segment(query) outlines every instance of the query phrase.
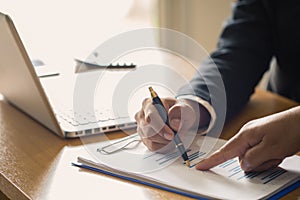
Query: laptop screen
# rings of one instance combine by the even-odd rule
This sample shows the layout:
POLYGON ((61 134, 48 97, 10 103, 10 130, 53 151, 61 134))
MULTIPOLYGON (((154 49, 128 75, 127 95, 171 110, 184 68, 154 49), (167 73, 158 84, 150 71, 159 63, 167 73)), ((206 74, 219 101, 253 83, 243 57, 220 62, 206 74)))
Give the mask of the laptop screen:
POLYGON ((47 127, 56 133, 62 135, 62 132, 51 108, 47 98, 24 47, 11 19, 6 15, 0 13, 0 85, 0 91, 9 102, 47 127))

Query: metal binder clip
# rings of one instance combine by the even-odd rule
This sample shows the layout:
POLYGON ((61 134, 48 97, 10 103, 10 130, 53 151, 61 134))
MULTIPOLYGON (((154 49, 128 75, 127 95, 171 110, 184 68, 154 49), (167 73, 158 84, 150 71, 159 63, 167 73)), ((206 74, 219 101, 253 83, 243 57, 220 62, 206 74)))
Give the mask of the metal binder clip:
POLYGON ((141 141, 141 139, 136 139, 134 138, 138 136, 137 134, 132 135, 134 136, 130 136, 107 145, 97 149, 97 152, 107 154, 112 154, 125 149, 132 149, 136 147, 141 141), (133 146, 129 147, 128 146, 134 143, 137 143, 133 146), (121 144, 124 143, 126 144, 121 144), (129 140, 131 141, 128 141, 129 140))

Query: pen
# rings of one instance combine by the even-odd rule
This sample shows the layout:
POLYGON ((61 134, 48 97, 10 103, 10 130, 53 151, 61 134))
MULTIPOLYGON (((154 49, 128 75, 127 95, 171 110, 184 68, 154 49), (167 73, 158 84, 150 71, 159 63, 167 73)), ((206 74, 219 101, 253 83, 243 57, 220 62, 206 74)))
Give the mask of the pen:
POLYGON ((125 64, 127 63, 121 64, 116 64, 102 65, 95 63, 84 61, 77 59, 75 59, 76 63, 80 65, 84 65, 88 67, 102 68, 106 69, 104 68, 115 69, 122 69, 120 68, 124 69, 129 68, 127 69, 134 68, 136 67, 136 65, 132 63, 130 64, 125 64))
POLYGON ((46 75, 40 75, 37 77, 42 78, 43 78, 55 76, 59 76, 59 73, 57 72, 53 72, 55 73, 44 74, 46 75))
POLYGON ((173 130, 169 124, 168 116, 167 112, 164 107, 162 102, 155 91, 154 91, 152 87, 149 87, 149 91, 150 91, 153 103, 153 104, 157 110, 160 116, 163 120, 166 125, 174 132, 174 140, 176 147, 179 151, 181 155, 181 156, 185 162, 186 166, 190 167, 190 162, 188 156, 187 156, 185 148, 182 142, 177 133, 177 131, 173 130))

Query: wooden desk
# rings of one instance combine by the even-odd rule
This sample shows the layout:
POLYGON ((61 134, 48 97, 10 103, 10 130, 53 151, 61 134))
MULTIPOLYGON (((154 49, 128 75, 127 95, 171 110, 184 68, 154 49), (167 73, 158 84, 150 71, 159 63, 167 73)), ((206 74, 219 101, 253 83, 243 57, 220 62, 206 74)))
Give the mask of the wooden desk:
MULTIPOLYGON (((14 108, 3 102, 0 102, 0 169, 1 173, 0 180, 0 189, 8 197, 12 199, 120 199, 189 199, 183 196, 133 183, 101 174, 71 166, 71 162, 76 160, 78 149, 84 149, 80 139, 72 139, 64 140, 56 136, 43 127, 14 108)), ((262 90, 257 90, 249 103, 241 113, 229 123, 225 126, 222 137, 227 139, 234 135, 241 126, 246 122, 252 119, 283 110, 297 105, 296 103, 281 97, 262 90)), ((300 196, 300 188, 284 197, 284 199, 295 199, 300 196)), ((122 133, 116 132, 109 135, 113 138, 119 137, 122 133)), ((90 138, 97 140, 104 136, 94 136, 90 138)))

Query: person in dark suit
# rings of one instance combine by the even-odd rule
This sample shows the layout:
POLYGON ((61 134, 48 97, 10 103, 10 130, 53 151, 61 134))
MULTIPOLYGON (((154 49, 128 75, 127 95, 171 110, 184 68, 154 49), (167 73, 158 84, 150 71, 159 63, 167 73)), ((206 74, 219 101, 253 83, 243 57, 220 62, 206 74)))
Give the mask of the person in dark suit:
MULTIPOLYGON (((184 132, 192 127, 208 127, 206 132, 210 132, 212 127, 219 125, 220 111, 225 105, 224 119, 228 119, 235 115, 248 101, 256 86, 264 74, 269 68, 272 59, 276 59, 276 64, 270 68, 270 77, 268 85, 269 90, 294 100, 300 102, 300 68, 298 50, 300 46, 300 2, 292 0, 281 1, 277 0, 240 0, 235 3, 232 15, 228 20, 219 39, 217 48, 206 61, 202 63, 189 85, 181 88, 176 99, 172 98, 162 99, 169 115, 170 123, 173 129, 184 132), (222 102, 218 102, 218 95, 226 96, 226 104, 221 106, 222 102), (216 76, 221 76, 223 82, 216 84, 214 81, 216 76), (199 113, 195 112, 195 108, 199 109, 199 113), (210 91, 216 91, 213 95, 210 91), (216 66, 216 71, 213 66, 216 66), (212 102, 215 102, 215 107, 212 102)), ((224 146, 210 157, 199 163, 196 168, 200 170, 206 170, 236 156, 240 158, 242 169, 246 171, 260 171, 279 165, 283 159, 296 153, 300 150, 300 106, 285 111, 249 122, 224 146)), ((146 146, 151 150, 156 150, 168 144, 173 138, 173 131, 164 125, 155 111, 151 99, 146 99, 143 103, 142 108, 135 116, 138 126, 137 130, 146 146)))

